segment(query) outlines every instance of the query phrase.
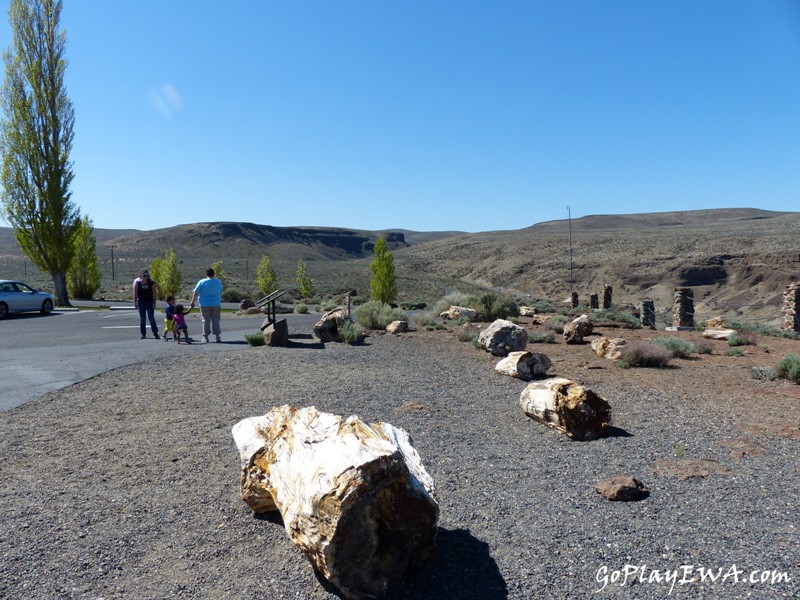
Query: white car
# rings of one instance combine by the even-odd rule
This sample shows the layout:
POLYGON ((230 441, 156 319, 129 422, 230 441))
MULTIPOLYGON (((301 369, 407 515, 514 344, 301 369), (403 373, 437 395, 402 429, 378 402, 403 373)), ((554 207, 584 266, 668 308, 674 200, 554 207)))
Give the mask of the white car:
POLYGON ((11 313, 38 311, 42 314, 46 315, 52 312, 55 302, 55 298, 52 294, 36 290, 22 282, 10 280, 0 280, 0 319, 4 318, 11 313))

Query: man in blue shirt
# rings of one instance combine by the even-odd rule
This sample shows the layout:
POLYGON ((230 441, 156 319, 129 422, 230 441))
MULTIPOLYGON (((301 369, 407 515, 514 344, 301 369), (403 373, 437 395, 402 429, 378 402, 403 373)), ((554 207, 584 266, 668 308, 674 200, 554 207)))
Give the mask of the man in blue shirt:
POLYGON ((208 268, 206 272, 207 277, 198 281, 194 289, 194 294, 189 308, 193 308, 198 300, 201 311, 203 327, 203 343, 209 343, 209 334, 213 331, 217 343, 221 342, 220 316, 221 304, 221 297, 223 286, 221 281, 215 277, 215 273, 213 268, 208 268))

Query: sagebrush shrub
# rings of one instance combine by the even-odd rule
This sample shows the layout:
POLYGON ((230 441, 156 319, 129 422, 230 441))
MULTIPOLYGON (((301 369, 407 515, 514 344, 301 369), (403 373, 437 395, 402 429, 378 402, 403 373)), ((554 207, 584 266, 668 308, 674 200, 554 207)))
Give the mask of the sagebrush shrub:
POLYGON ((739 346, 752 345, 756 345, 755 339, 750 335, 735 333, 730 336, 727 342, 729 346, 735 347, 739 346))
POLYGON ((614 322, 623 323, 628 327, 636 329, 641 328, 641 324, 640 320, 630 313, 612 308, 595 311, 592 316, 592 320, 595 322, 614 322))
POLYGON ((469 323, 459 326, 456 331, 458 340, 462 342, 471 342, 478 338, 480 330, 477 326, 469 323))
POLYGON ((765 380, 774 381, 777 377, 777 373, 775 369, 767 367, 752 367, 750 373, 752 379, 765 380))
POLYGON ((442 324, 442 320, 437 314, 433 312, 425 311, 426 312, 419 313, 414 316, 413 321, 416 325, 416 326, 425 328, 434 326, 442 324))
POLYGON ((786 355, 778 364, 776 370, 777 376, 792 381, 797 384, 800 384, 800 356, 794 355, 786 355))
POLYGON ((741 349, 737 348, 731 348, 727 350, 726 349, 725 355, 727 356, 736 357, 740 357, 744 356, 744 352, 741 349))
POLYGON ((671 351, 659 345, 650 342, 638 341, 633 341, 625 346, 621 354, 620 360, 623 366, 655 368, 662 368, 668 366, 669 362, 672 357, 671 351))
POLYGON ((780 337, 792 339, 800 339, 800 334, 791 330, 787 330, 761 323, 747 323, 734 321, 727 324, 727 326, 740 332, 743 332, 774 337, 780 337))
POLYGON ((528 331, 528 342, 533 343, 552 344, 556 342, 555 338, 555 334, 552 332, 534 332, 528 331))
POLYGON ((309 311, 308 305, 304 303, 299 303, 295 305, 295 313, 300 314, 307 314, 309 311))
POLYGON ((245 339, 248 344, 252 346, 264 346, 266 342, 264 336, 262 332, 257 332, 259 333, 246 334, 245 339))
POLYGON ((357 324, 347 321, 339 329, 339 335, 341 340, 348 345, 357 345, 363 342, 364 338, 363 330, 357 324))
POLYGON ((567 316, 563 315, 556 315, 548 320, 542 325, 546 328, 558 334, 563 334, 565 324, 569 320, 567 316))
POLYGON ((446 295, 436 302, 431 310, 436 316, 447 310, 452 306, 474 307, 477 301, 474 297, 468 295, 461 292, 455 291, 446 295))
POLYGON ((358 324, 367 329, 378 330, 385 329, 387 325, 396 320, 408 320, 407 314, 401 309, 392 307, 388 304, 376 301, 369 301, 359 306, 356 310, 356 320, 358 324))
POLYGON ((710 353, 710 349, 705 346, 697 345, 687 340, 672 336, 656 338, 656 343, 663 347, 671 353, 673 357, 683 359, 688 358, 693 354, 706 354, 710 353))

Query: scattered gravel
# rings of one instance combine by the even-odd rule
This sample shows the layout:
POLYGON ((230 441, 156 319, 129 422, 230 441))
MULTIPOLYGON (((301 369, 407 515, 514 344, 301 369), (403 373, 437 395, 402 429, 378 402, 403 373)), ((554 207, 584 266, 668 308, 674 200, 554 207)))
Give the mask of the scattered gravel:
POLYGON ((391 595, 397 598, 666 598, 671 583, 648 583, 646 578, 690 565, 729 575, 724 583, 681 583, 682 571, 671 595, 681 598, 800 597, 800 470, 798 438, 767 433, 755 436, 736 427, 743 421, 800 422, 798 400, 781 396, 756 406, 746 392, 715 394, 712 386, 681 387, 676 374, 659 374, 653 383, 642 371, 598 369, 566 370, 553 352, 587 352, 559 346, 535 348, 553 358, 555 373, 588 383, 612 405, 615 436, 592 442, 576 442, 525 417, 516 402, 526 383, 493 373, 495 358, 457 341, 453 333, 423 331, 400 336, 372 335, 364 346, 321 345, 296 334, 290 348, 243 348, 224 353, 193 354, 190 347, 182 358, 117 369, 0 415, 0 598, 337 598, 288 539, 278 515, 253 516, 239 497, 239 458, 229 430, 235 422, 285 403, 391 423, 409 431, 437 488, 441 509, 437 556, 391 595), (608 502, 593 490, 597 481, 626 474, 643 481, 651 495, 640 502, 608 502), (654 473, 657 462, 683 458, 713 460, 733 472, 683 480, 654 473), (764 452, 736 460, 722 441, 744 438, 757 439, 764 452), (789 583, 749 583, 753 570, 787 572, 789 583), (645 582, 610 578, 627 565, 644 569, 645 582))

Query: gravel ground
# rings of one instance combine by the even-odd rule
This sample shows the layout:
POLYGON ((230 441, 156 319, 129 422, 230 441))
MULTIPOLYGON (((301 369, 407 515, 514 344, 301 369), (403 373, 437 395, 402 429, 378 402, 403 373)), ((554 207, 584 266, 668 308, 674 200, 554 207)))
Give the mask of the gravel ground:
POLYGON ((215 355, 187 352, 170 364, 163 362, 120 368, 0 415, 0 598, 336 598, 336 592, 315 576, 310 564, 288 539, 278 515, 254 516, 239 498, 239 458, 229 430, 235 422, 285 403, 392 423, 409 431, 436 485, 441 507, 436 557, 391 594, 396 598, 667 598, 800 598, 800 479, 797 435, 742 428, 742 424, 800 424, 799 399, 775 392, 781 384, 768 384, 756 398, 747 385, 714 386, 719 370, 694 366, 672 371, 625 370, 596 364, 587 347, 542 346, 554 363, 553 373, 585 382, 609 401, 613 411, 614 436, 594 442, 575 442, 524 417, 517 402, 525 383, 493 373, 494 358, 457 341, 453 333, 421 331, 401 336, 372 335, 364 346, 320 345, 297 333, 288 348, 248 348, 215 355), (630 503, 605 501, 592 489, 600 479, 627 474, 641 479, 651 492, 646 500, 630 503), (658 460, 712 459, 731 472, 684 480, 655 473, 658 460), (726 581, 681 583, 647 581, 685 565, 704 568, 727 576, 726 581), (764 452, 735 459, 725 441, 746 440, 764 452), (787 572, 790 582, 760 583, 761 572, 787 572), (613 574, 628 565, 639 570, 626 580, 613 574), (755 569, 758 583, 748 581, 755 569))

